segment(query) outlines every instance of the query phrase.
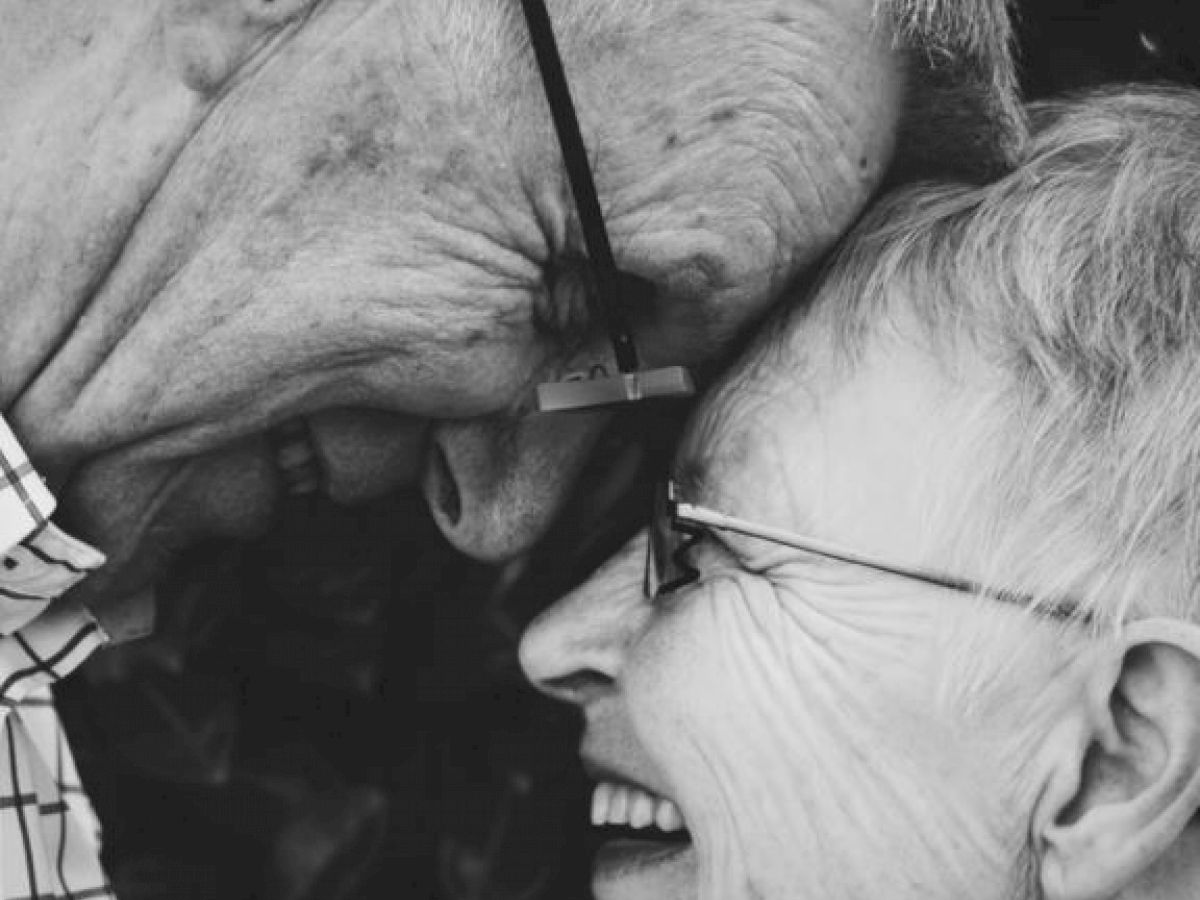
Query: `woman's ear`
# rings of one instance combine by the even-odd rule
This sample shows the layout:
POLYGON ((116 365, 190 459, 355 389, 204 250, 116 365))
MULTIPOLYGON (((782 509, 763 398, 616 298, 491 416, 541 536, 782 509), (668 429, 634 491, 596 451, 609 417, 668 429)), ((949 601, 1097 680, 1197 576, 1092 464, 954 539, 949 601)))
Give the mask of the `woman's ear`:
POLYGON ((1129 625, 1119 638, 1090 659, 1084 676, 1086 688, 1073 711, 1055 734, 1050 775, 1035 810, 1033 838, 1041 885, 1047 900, 1098 900, 1111 897, 1140 880, 1178 878, 1181 892, 1154 896, 1200 897, 1200 859, 1195 858, 1190 826, 1200 805, 1200 627, 1180 621, 1149 620, 1129 625))

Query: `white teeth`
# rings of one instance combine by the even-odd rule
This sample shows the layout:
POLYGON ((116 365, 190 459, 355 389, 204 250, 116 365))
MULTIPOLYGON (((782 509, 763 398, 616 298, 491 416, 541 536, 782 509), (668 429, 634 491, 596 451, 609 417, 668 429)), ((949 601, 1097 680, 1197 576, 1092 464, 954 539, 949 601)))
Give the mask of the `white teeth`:
POLYGON ((664 800, 659 803, 655 812, 655 824, 661 830, 668 833, 675 832, 683 829, 683 820, 679 810, 672 802, 664 800))
POLYGON ((287 493, 294 495, 310 494, 319 490, 321 482, 319 463, 315 455, 307 429, 302 422, 294 420, 281 424, 273 433, 275 448, 275 460, 287 493))
POLYGON ((631 827, 639 829, 649 825, 654 821, 656 802, 654 798, 647 794, 640 792, 635 792, 632 797, 629 810, 629 823, 631 827))
POLYGON ((307 441, 300 440, 281 445, 277 451, 277 458, 281 467, 290 470, 300 468, 314 461, 315 455, 307 441))
POLYGON ((661 831, 669 833, 684 830, 684 821, 678 808, 672 801, 651 794, 638 788, 606 782, 601 782, 594 788, 591 811, 591 821, 593 825, 622 825, 637 829, 647 828, 652 825, 661 831))
POLYGON ((606 824, 608 811, 612 792, 612 786, 606 783, 601 783, 596 786, 593 793, 591 816, 591 825, 598 826, 606 824))
POLYGON ((613 792, 606 821, 610 824, 626 824, 628 817, 628 811, 630 796, 630 789, 623 786, 615 786, 613 792))

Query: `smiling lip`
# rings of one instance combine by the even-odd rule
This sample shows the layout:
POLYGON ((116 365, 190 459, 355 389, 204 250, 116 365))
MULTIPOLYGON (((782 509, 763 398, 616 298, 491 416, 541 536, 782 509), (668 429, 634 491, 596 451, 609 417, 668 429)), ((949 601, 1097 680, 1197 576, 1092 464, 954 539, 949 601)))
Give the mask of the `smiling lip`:
POLYGON ((593 876, 597 884, 629 877, 650 875, 674 866, 688 864, 693 853, 693 846, 689 843, 677 843, 643 840, 617 839, 603 843, 595 855, 593 876))
POLYGON ((585 756, 584 768, 597 783, 593 789, 591 821, 597 846, 593 875, 597 885, 631 877, 661 877, 673 880, 694 866, 694 847, 680 811, 673 801, 633 780, 620 771, 585 756))

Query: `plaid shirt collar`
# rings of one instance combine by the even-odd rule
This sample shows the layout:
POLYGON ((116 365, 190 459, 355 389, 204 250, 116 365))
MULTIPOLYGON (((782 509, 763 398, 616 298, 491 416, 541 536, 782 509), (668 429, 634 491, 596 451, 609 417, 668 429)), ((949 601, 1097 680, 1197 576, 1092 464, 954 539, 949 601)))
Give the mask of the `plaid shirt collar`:
POLYGON ((79 603, 60 596, 105 561, 101 553, 61 532, 49 519, 56 502, 31 465, 8 425, 0 418, 0 900, 113 900, 112 889, 100 863, 100 826, 83 788, 53 703, 51 685, 74 669, 107 639, 97 622, 79 603))
POLYGON ((57 502, 34 469, 7 423, 0 416, 0 555, 0 640, 18 631, 39 617, 53 601, 102 564, 105 558, 99 551, 69 536, 49 521, 57 502))
MULTIPOLYGON (((0 561, 0 638, 13 634, 34 620, 57 598, 102 564, 105 558, 99 551, 69 536, 48 520, 57 505, 55 499, 33 467, 6 421, 0 415, 0 553, 4 554, 0 561)), ((0 703, 5 700, 0 682, 0 703)))

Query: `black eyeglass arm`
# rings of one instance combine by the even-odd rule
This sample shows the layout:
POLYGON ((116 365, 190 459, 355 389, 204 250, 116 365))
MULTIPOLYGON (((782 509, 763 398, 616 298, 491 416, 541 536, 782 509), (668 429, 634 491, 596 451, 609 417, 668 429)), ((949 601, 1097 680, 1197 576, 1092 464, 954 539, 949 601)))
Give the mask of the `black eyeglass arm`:
POLYGON ((597 301, 611 341, 619 370, 624 373, 637 371, 639 364, 630 329, 618 305, 623 287, 621 274, 616 266, 576 113, 549 16, 543 0, 521 0, 530 37, 578 213, 589 258, 592 263, 597 286, 597 301))

